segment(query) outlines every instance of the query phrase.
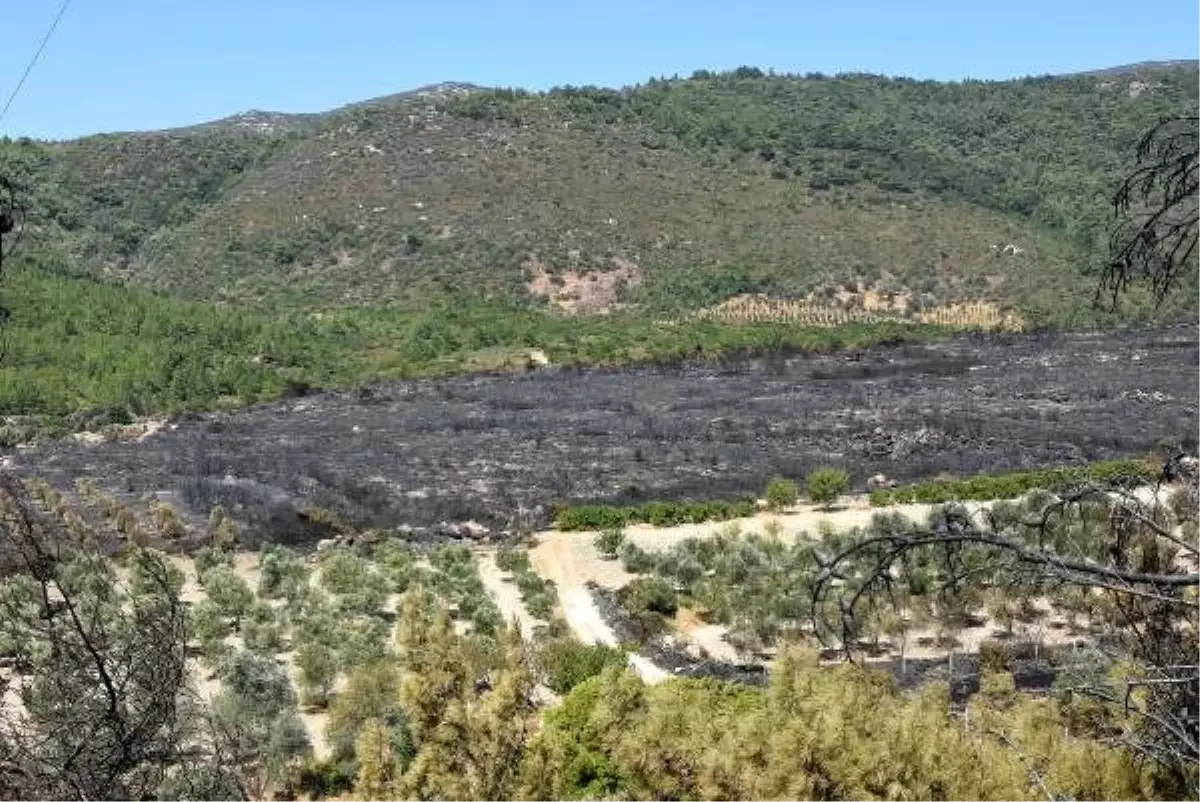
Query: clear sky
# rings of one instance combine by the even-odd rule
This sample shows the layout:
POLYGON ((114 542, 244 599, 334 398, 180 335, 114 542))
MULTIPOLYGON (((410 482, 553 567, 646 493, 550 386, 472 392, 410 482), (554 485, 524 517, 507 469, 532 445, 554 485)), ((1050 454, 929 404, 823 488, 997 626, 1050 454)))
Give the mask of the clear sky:
MULTIPOLYGON (((1197 58, 1200 53, 1200 7, 1195 0, 781 0, 754 2, 747 0, 641 0, 492 2, 459 0, 72 0, 61 24, 0 127, 0 134, 60 138, 101 131, 147 129, 193 124, 253 108, 291 112, 314 111, 443 80, 535 88, 566 84, 628 85, 653 77, 751 65, 783 71, 860 71, 938 79, 997 78, 1084 70, 1146 60, 1197 58)), ((0 105, 6 100, 62 0, 8 0, 0 4, 0 105)))

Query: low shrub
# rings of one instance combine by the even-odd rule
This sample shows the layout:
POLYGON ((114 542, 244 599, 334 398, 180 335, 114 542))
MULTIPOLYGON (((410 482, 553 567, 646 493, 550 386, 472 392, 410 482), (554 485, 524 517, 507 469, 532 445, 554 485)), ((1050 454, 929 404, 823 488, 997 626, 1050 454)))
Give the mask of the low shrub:
POLYGON ((622 602, 630 611, 644 611, 657 613, 664 616, 674 616, 678 608, 678 598, 675 589, 666 581, 657 577, 644 577, 633 580, 623 589, 622 602))
POLYGON ((634 523, 641 523, 664 527, 718 520, 726 520, 751 516, 757 512, 757 502, 750 498, 744 498, 734 501, 717 500, 699 501, 654 501, 636 506, 609 505, 605 504, 562 505, 555 512, 555 526, 562 531, 602 531, 622 528, 634 523))
POLYGON ((618 552, 620 558, 626 571, 637 574, 646 573, 654 570, 655 564, 654 557, 631 541, 626 541, 619 547, 618 552))
POLYGON ((771 479, 766 486, 764 497, 770 509, 777 510, 795 505, 799 498, 799 489, 795 482, 786 478, 777 476, 771 479))
POLYGON ((500 549, 496 556, 497 566, 502 570, 513 574, 513 581, 518 589, 527 610, 533 617, 546 621, 551 620, 556 600, 555 586, 552 581, 541 577, 531 566, 528 552, 520 547, 507 546, 500 549))
POLYGON ((610 529, 606 529, 596 536, 595 543, 597 550, 605 557, 609 559, 615 559, 618 555, 619 550, 624 542, 625 534, 623 530, 619 528, 614 528, 610 529))
POLYGON ((826 507, 834 502, 841 495, 849 491, 851 486, 850 477, 847 471, 841 468, 821 467, 812 471, 806 478, 806 490, 809 497, 814 503, 826 507))
POLYGON ((940 504, 955 501, 985 501, 1016 498, 1036 490, 1058 493, 1089 482, 1110 486, 1127 486, 1152 481, 1157 477, 1154 468, 1142 460, 1127 459, 1100 462, 1087 466, 1070 466, 1039 470, 998 474, 981 474, 964 479, 938 479, 921 482, 895 489, 874 491, 869 498, 873 507, 910 503, 940 504))
POLYGON ((385 538, 374 548, 373 559, 382 578, 392 593, 403 593, 411 586, 419 582, 422 571, 416 564, 416 556, 407 544, 395 538, 385 538))
POLYGON ((517 574, 527 571, 531 569, 528 553, 519 547, 505 546, 500 549, 496 556, 496 563, 499 569, 506 572, 517 574))
POLYGON ((678 606, 677 593, 671 585, 659 577, 640 577, 621 589, 617 595, 618 601, 629 615, 636 639, 642 643, 668 630, 668 619, 674 616, 678 606))
POLYGON ((545 677, 546 685, 557 694, 565 695, 581 682, 598 675, 609 665, 623 665, 625 661, 623 652, 619 649, 600 644, 588 645, 568 637, 550 640, 542 644, 537 653, 538 664, 545 677))
POLYGON ((234 563, 232 553, 223 549, 211 547, 205 547, 196 553, 193 563, 197 580, 209 570, 221 566, 233 569, 234 563))
POLYGON ((532 617, 545 621, 552 619, 555 602, 553 595, 543 592, 522 597, 527 610, 532 617))

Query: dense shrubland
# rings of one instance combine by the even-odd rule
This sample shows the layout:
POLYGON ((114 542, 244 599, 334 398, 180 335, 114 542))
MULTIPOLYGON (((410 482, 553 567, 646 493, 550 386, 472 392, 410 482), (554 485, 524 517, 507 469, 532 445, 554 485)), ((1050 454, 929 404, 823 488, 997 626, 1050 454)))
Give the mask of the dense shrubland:
POLYGON ((145 291, 52 273, 43 268, 19 264, 7 272, 2 294, 13 315, 6 327, 7 351, 0 365, 0 414, 15 417, 0 426, 0 447, 37 436, 128 423, 141 416, 243 406, 265 400, 383 380, 506 368, 486 356, 497 348, 517 353, 517 369, 530 368, 525 349, 540 348, 558 366, 673 363, 742 354, 853 350, 896 339, 936 340, 949 334, 932 326, 854 324, 833 329, 803 328, 780 324, 727 327, 697 322, 672 327, 626 316, 571 322, 546 313, 497 302, 437 306, 421 314, 381 308, 347 309, 318 316, 298 312, 274 315, 179 300, 145 291))
POLYGON ((776 76, 750 67, 727 72, 698 71, 687 79, 655 80, 629 91, 591 87, 562 87, 543 94, 498 91, 475 94, 446 103, 451 112, 475 118, 515 120, 527 125, 549 116, 597 128, 634 121, 667 136, 647 135, 657 147, 686 147, 715 153, 725 149, 756 155, 786 178, 797 178, 814 191, 867 185, 899 193, 933 192, 963 196, 982 205, 1062 229, 1090 248, 1100 245, 1091 239, 1104 228, 1108 185, 1117 181, 1128 160, 1123 156, 1145 130, 1142 114, 1161 115, 1194 101, 1195 69, 1182 66, 1154 97, 1130 98, 1113 79, 1107 92, 1095 76, 1042 77, 1002 82, 973 81, 946 83, 865 75, 776 76), (1027 160, 1052 155, 1054 169, 1040 172, 1026 169, 1027 160), (1089 126, 1064 124, 1087 117, 1089 126))
POLYGON ((933 686, 916 695, 899 695, 888 679, 856 667, 820 668, 811 653, 789 651, 773 664, 769 689, 747 689, 711 680, 678 680, 647 688, 632 675, 611 669, 576 688, 559 707, 546 714, 544 728, 532 745, 523 766, 521 793, 538 798, 642 798, 943 799, 1116 798, 1172 792, 1157 786, 1155 773, 1071 725, 1070 710, 1051 700, 1034 700, 1012 692, 1004 674, 990 680, 989 691, 973 701, 969 717, 951 716, 944 687, 933 686))
MULTIPOLYGON (((1036 323, 1099 322, 1107 316, 1088 308, 1084 291, 1102 254, 1111 198, 1140 135, 1162 116, 1195 113, 1195 69, 1181 66, 1141 73, 950 84, 866 76, 771 76, 752 70, 661 80, 622 90, 575 86, 537 95, 483 90, 432 98, 395 98, 312 116, 276 119, 269 134, 221 124, 179 131, 100 136, 60 143, 0 140, 0 168, 27 189, 36 229, 26 245, 40 261, 68 265, 73 274, 116 277, 197 299, 303 309, 391 300, 411 311, 446 301, 457 305, 492 296, 536 307, 527 287, 531 260, 560 275, 567 270, 603 272, 618 258, 636 263, 641 280, 617 296, 656 316, 678 317, 746 292, 790 298, 861 281, 884 292, 908 290, 920 302, 983 299, 1021 307, 1036 323), (1154 88, 1130 92, 1136 80, 1154 88)), ((1130 298, 1118 318, 1153 316, 1145 298, 1130 298)))

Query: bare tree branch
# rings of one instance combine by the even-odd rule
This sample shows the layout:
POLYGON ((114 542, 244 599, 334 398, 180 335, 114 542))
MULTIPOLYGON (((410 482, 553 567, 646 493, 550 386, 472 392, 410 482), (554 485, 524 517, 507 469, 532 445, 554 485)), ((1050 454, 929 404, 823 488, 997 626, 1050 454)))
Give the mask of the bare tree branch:
MULTIPOLYGON (((1098 610, 1109 627, 1110 650, 1097 665, 1132 672, 1119 679, 1102 674, 1065 686, 1108 704, 1116 719, 1136 717, 1141 725, 1120 727, 1120 740, 1129 748, 1164 765, 1186 788, 1194 785, 1200 752, 1197 747, 1200 676, 1196 667, 1197 599, 1200 577, 1195 568, 1194 528, 1179 530, 1156 486, 1142 493, 1088 484, 1058 498, 1049 496, 972 514, 962 507, 946 506, 924 526, 900 526, 879 519, 866 534, 829 557, 819 557, 821 569, 812 589, 813 630, 823 642, 840 647, 849 658, 855 646, 859 620, 874 614, 877 604, 934 592, 949 605, 961 590, 1005 587, 1008 592, 1031 591, 1040 594, 1073 584, 1109 601, 1098 610), (1125 684, 1123 698, 1109 687, 1114 680, 1125 684), (909 582, 907 594, 896 590, 909 582)), ((1197 512, 1188 507, 1177 514, 1194 522, 1197 512)), ((1194 496, 1186 494, 1187 503, 1194 507, 1194 496)))
POLYGON ((105 572, 110 569, 100 556, 75 552, 62 529, 36 509, 17 478, 0 473, 0 546, 19 555, 25 574, 37 589, 37 609, 20 611, 5 602, 0 630, 31 635, 24 642, 26 674, 19 678, 21 706, 6 710, 0 725, 0 796, 23 798, 140 798, 152 796, 189 747, 186 719, 180 714, 188 696, 186 660, 187 615, 171 577, 171 566, 157 554, 135 552, 134 561, 141 583, 129 591, 105 572), (89 575, 91 559, 100 573, 89 575))
POLYGON ((1114 195, 1113 204, 1116 222, 1110 237, 1110 260, 1103 273, 1097 291, 1097 301, 1106 296, 1114 307, 1120 296, 1136 282, 1148 283, 1156 301, 1160 305, 1169 293, 1180 286, 1183 276, 1195 269, 1198 226, 1197 199, 1200 188, 1200 160, 1198 156, 1198 117, 1163 119, 1142 138, 1137 150, 1137 167, 1125 180, 1114 195))

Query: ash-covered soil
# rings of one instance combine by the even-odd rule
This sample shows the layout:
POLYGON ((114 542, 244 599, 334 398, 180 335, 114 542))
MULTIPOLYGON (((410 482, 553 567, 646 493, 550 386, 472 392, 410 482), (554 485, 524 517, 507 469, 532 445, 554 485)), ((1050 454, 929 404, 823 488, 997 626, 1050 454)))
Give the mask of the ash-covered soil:
POLYGON ((858 355, 799 355, 726 364, 581 371, 547 369, 521 375, 479 376, 380 385, 365 393, 327 393, 232 412, 185 416, 140 442, 56 443, 7 455, 17 469, 66 488, 85 475, 119 495, 160 492, 199 517, 217 502, 237 511, 255 538, 297 541, 313 538, 296 511, 310 506, 330 507, 358 523, 385 526, 476 520, 497 531, 513 527, 517 516, 534 525, 545 522, 550 504, 560 500, 630 500, 671 497, 728 497, 760 491, 771 474, 799 477, 820 464, 844 465, 860 488, 876 472, 904 481, 944 472, 964 474, 1094 460, 1145 452, 1170 437, 1195 450, 1199 354, 1195 326, 1156 331, 960 339, 944 344, 883 346, 858 355))

